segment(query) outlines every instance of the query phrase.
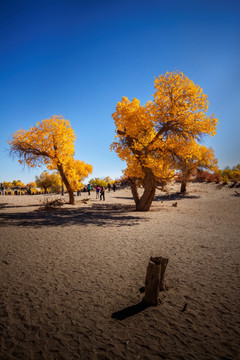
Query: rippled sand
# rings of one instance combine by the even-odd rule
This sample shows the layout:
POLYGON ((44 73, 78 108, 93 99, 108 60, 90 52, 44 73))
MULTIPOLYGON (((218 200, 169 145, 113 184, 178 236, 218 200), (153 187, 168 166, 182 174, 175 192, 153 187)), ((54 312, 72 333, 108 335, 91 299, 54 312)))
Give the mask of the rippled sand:
POLYGON ((39 211, 39 205, 45 196, 0 196, 0 359, 152 359, 236 359, 240 357, 239 347, 240 331, 239 274, 240 252, 240 197, 236 196, 236 190, 211 184, 191 184, 184 199, 176 195, 176 185, 170 188, 171 196, 158 192, 151 211, 146 213, 135 212, 130 190, 119 190, 114 193, 106 193, 106 202, 99 202, 93 192, 87 204, 79 201, 88 197, 86 193, 76 198, 78 202, 76 206, 65 205, 60 209, 52 211, 39 211), (156 307, 142 308, 140 303, 143 296, 138 290, 143 286, 148 262, 151 255, 170 258, 166 273, 166 281, 170 289, 161 295, 162 303, 156 307), (171 206, 177 202, 177 207, 171 206), (117 312, 118 316, 112 317, 117 312))

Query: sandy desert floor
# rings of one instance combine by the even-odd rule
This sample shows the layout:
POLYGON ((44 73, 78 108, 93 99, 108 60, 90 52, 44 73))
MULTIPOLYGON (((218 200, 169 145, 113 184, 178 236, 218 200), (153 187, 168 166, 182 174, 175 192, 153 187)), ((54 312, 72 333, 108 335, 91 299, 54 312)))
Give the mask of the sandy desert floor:
POLYGON ((183 198, 176 194, 176 185, 170 186, 171 196, 158 191, 150 212, 140 213, 135 211, 131 193, 129 189, 106 193, 106 202, 96 201, 94 192, 86 203, 79 201, 89 197, 85 193, 76 198, 78 202, 76 206, 65 205, 60 209, 49 211, 38 210, 44 195, 22 196, 0 196, 0 360, 15 359, 48 359, 152 359, 240 359, 240 287, 239 274, 240 252, 240 200, 235 191, 240 189, 225 187, 220 188, 214 184, 192 184, 188 188, 188 194, 183 198), (166 281, 170 290, 161 293, 162 303, 155 307, 142 308, 141 303, 143 294, 138 291, 143 286, 150 256, 162 256, 170 259, 166 272, 166 281), (177 208, 171 205, 177 201, 177 208))

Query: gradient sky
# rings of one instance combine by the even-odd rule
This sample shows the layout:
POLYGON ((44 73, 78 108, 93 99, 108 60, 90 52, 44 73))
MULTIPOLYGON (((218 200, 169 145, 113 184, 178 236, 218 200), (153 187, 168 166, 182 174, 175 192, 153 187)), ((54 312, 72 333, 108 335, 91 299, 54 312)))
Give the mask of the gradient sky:
POLYGON ((154 77, 169 71, 179 70, 203 88, 203 92, 208 95, 210 103, 208 114, 215 114, 219 120, 216 137, 205 137, 205 146, 212 146, 219 161, 219 167, 234 166, 240 162, 240 1, 212 0, 125 1, 37 0, 0 0, 0 114, 1 118, 0 139, 0 157, 1 161, 0 182, 20 179, 25 183, 35 180, 35 175, 39 175, 44 169, 35 168, 30 170, 9 157, 9 148, 7 142, 9 135, 21 128, 27 129, 43 119, 60 114, 70 121, 77 136, 75 147, 75 157, 93 165, 94 170, 90 178, 110 176, 114 179, 120 177, 125 165, 109 147, 114 138, 114 123, 111 116, 122 97, 138 98, 142 104, 151 99, 154 91, 154 77))

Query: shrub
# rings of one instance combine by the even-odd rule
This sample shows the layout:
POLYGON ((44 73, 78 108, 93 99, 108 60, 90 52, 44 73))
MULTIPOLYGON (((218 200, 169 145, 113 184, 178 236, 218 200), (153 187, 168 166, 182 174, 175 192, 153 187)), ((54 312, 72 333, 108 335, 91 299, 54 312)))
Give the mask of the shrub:
POLYGON ((198 169, 196 175, 196 180, 200 182, 212 182, 219 183, 221 180, 221 174, 216 172, 217 173, 212 173, 208 171, 206 171, 202 169, 198 169))

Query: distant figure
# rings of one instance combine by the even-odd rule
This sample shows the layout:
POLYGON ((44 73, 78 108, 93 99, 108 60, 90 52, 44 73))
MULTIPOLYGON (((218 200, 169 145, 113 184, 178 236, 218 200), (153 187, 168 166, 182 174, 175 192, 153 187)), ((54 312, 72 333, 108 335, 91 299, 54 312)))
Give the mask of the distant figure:
POLYGON ((111 189, 111 184, 109 182, 107 186, 108 188, 109 193, 111 189))
POLYGON ((97 184, 96 191, 96 199, 99 199, 100 190, 101 190, 99 186, 97 184))
POLYGON ((91 184, 88 184, 88 188, 87 186, 88 191, 88 195, 90 195, 91 188, 91 184))
POLYGON ((114 182, 113 186, 113 190, 115 193, 116 189, 116 184, 114 182))
POLYGON ((4 187, 2 182, 0 186, 1 194, 4 195, 4 187))
POLYGON ((81 191, 80 188, 77 192, 77 196, 81 196, 81 191))
POLYGON ((105 190, 103 186, 101 187, 100 196, 100 200, 101 200, 105 201, 105 190))

